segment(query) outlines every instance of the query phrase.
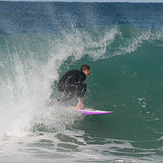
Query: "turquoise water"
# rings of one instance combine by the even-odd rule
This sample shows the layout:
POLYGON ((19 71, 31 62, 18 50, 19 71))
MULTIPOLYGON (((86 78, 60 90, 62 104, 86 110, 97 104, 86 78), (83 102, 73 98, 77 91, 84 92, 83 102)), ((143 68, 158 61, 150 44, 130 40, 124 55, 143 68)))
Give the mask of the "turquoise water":
POLYGON ((163 153, 163 110, 162 97, 163 79, 163 39, 162 4, 94 3, 31 3, 19 2, 15 3, 7 2, 0 2, 1 13, 0 24, 0 119, 0 154, 1 162, 68 162, 161 162, 163 153), (88 90, 83 100, 86 107, 102 110, 114 110, 114 114, 104 115, 85 116, 73 111, 70 107, 76 105, 76 99, 74 99, 67 104, 59 104, 57 103, 53 106, 48 106, 50 96, 54 88, 54 97, 59 99, 60 95, 56 88, 57 81, 65 72, 71 69, 79 69, 82 64, 89 64, 91 67, 91 75, 87 78, 88 90))

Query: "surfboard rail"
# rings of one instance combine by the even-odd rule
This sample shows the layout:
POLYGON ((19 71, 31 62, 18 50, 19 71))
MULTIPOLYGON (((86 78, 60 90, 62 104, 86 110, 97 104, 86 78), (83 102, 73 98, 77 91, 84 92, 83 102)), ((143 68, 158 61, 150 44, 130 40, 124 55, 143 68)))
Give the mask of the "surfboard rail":
POLYGON ((82 109, 75 109, 75 110, 84 114, 110 114, 114 112, 115 111, 108 111, 98 110, 86 108, 82 109))

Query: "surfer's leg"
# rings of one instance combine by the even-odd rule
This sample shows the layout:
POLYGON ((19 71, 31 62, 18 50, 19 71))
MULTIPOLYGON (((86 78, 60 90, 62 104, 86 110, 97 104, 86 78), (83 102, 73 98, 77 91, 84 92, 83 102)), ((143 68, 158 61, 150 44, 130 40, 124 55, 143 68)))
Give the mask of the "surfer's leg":
POLYGON ((81 98, 76 98, 78 99, 78 103, 76 107, 76 109, 84 109, 84 105, 81 98))
POLYGON ((76 94, 75 91, 67 90, 64 92, 64 96, 62 100, 63 101, 68 101, 72 99, 75 95, 76 94))
POLYGON ((86 84, 82 84, 78 87, 77 91, 77 95, 78 103, 76 107, 76 109, 83 109, 84 107, 84 103, 83 105, 82 98, 84 97, 86 90, 86 84))
POLYGON ((87 88, 86 84, 80 84, 78 88, 77 89, 77 98, 83 98, 86 92, 86 86, 87 88))

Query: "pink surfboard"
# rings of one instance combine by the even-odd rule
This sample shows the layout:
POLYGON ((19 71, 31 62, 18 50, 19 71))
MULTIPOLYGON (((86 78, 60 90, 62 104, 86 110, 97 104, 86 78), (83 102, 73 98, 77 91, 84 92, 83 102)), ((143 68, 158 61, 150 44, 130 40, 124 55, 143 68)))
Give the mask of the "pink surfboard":
POLYGON ((105 111, 92 109, 86 108, 78 110, 77 109, 75 110, 84 114, 109 114, 115 112, 113 111, 105 111))

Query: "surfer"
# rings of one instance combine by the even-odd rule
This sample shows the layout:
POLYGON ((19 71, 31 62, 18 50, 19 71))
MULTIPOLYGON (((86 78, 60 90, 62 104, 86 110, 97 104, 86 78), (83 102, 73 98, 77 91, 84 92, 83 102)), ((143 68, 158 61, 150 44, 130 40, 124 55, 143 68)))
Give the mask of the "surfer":
POLYGON ((82 65, 80 69, 81 70, 75 70, 77 69, 71 70, 69 71, 62 76, 59 81, 58 85, 58 89, 59 91, 64 93, 64 95, 63 99, 60 100, 65 101, 71 100, 75 95, 77 97, 78 103, 76 107, 76 109, 83 109, 84 107, 82 100, 85 94, 87 86, 86 87, 86 83, 82 82, 89 76, 90 71, 90 67, 87 65, 82 65))

